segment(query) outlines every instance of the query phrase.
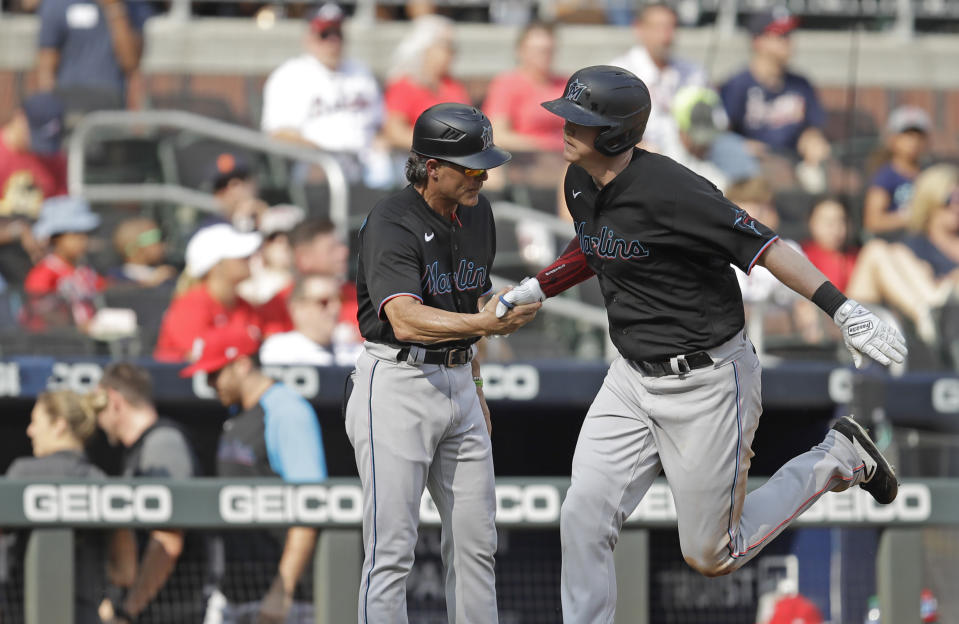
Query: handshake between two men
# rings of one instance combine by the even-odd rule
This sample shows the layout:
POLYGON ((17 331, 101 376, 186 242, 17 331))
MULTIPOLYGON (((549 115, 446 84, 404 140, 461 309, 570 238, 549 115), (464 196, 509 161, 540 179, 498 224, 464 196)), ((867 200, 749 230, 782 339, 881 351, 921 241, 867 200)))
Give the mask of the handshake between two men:
MULTIPOLYGON (((904 361, 907 350, 903 336, 895 327, 879 319, 876 315, 854 300, 848 298, 834 315, 833 320, 840 329, 845 345, 851 354, 856 368, 863 368, 865 355, 886 366, 904 361)), ((517 286, 504 293, 500 293, 495 311, 497 318, 503 318, 513 307, 544 301, 546 297, 537 279, 527 277, 517 286)))

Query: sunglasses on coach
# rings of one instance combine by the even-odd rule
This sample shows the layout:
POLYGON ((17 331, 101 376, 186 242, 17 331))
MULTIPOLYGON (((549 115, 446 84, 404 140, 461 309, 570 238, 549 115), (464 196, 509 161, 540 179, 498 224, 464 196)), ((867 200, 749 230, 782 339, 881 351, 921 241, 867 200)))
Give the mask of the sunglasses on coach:
POLYGON ((451 162, 445 161, 438 161, 446 166, 453 168, 459 171, 468 177, 479 177, 487 173, 487 169, 477 169, 467 168, 457 164, 451 162))

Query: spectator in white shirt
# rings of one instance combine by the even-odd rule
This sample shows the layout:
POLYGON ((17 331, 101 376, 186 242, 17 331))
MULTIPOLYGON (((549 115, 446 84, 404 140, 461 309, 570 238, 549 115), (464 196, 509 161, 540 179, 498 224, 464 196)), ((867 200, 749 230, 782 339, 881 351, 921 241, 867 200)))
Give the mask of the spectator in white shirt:
POLYGON ((679 141, 675 120, 671 117, 671 104, 676 94, 682 87, 691 85, 702 86, 706 84, 705 74, 702 68, 696 64, 671 56, 677 23, 676 11, 666 3, 655 2, 646 5, 640 10, 634 23, 637 44, 621 56, 614 59, 610 64, 627 69, 643 80, 650 92, 652 108, 643 141, 646 146, 659 152, 666 152, 673 149, 673 144, 679 141))
POLYGON ((303 41, 304 53, 286 61, 271 73, 265 84, 261 129, 273 137, 314 146, 337 155, 352 180, 375 176, 384 159, 388 170, 388 158, 375 142, 383 117, 382 96, 374 76, 363 64, 343 57, 344 43, 343 22, 345 13, 335 4, 327 3, 307 14, 309 27, 303 41))
POLYGON ((354 341, 352 328, 339 323, 341 302, 339 281, 333 277, 313 275, 302 278, 295 287, 289 302, 289 309, 294 327, 293 331, 273 335, 266 339, 260 349, 260 359, 263 364, 307 364, 317 366, 353 366, 362 344, 354 341))

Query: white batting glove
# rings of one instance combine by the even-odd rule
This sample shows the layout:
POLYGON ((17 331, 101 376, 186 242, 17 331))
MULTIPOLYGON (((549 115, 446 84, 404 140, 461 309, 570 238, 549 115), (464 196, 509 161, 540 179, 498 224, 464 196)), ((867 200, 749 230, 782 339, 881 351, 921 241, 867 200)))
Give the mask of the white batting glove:
POLYGON ((542 291, 537 279, 528 277, 523 279, 520 285, 507 292, 505 295, 501 295, 497 304, 495 313, 497 318, 501 318, 511 309, 516 305, 520 305, 543 301, 546 297, 542 291))
POLYGON ((845 345, 852 355, 856 368, 862 368, 864 354, 884 365, 903 362, 907 351, 904 338, 897 329, 884 322, 853 299, 848 299, 834 315, 834 321, 840 328, 845 345))

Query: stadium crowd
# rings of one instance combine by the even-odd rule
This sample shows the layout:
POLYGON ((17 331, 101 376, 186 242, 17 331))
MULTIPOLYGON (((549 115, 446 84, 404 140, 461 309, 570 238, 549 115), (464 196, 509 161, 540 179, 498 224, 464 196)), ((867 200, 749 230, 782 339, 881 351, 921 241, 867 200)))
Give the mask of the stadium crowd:
MULTIPOLYGON (((174 222, 142 209, 104 210, 68 193, 64 137, 84 111, 125 107, 143 48, 142 26, 156 9, 147 2, 47 0, 38 6, 18 5, 38 13, 37 92, 26 97, 0 128, 0 353, 36 352, 43 336, 55 336, 54 352, 76 342, 113 355, 143 356, 183 366, 185 374, 203 373, 223 404, 240 408, 218 441, 218 476, 277 475, 294 482, 325 478, 321 433, 310 405, 260 372, 261 364, 353 365, 361 344, 349 246, 321 206, 270 200, 260 187, 264 164, 226 147, 207 157, 196 175, 219 209, 174 222)), ((800 25, 794 16, 778 11, 759 12, 747 23, 752 49, 747 67, 712 85, 702 67, 673 54, 678 16, 668 3, 649 3, 634 12, 609 2, 607 19, 631 20, 637 42, 609 63, 627 68, 648 84, 654 106, 642 147, 668 155, 712 182, 749 215, 776 230, 849 296, 882 309, 911 335, 912 366, 959 368, 959 312, 955 294, 959 273, 959 168, 930 154, 929 137, 934 130, 927 110, 903 104, 877 123, 884 131, 867 163, 850 165, 827 137, 827 113, 811 80, 790 70, 791 33, 800 25)), ((562 122, 539 107, 541 102, 561 96, 567 78, 553 70, 557 42, 554 24, 532 20, 522 26, 515 44, 515 67, 493 77, 479 100, 452 71, 456 48, 455 22, 425 1, 406 6, 410 24, 383 78, 345 54, 344 10, 331 2, 308 10, 300 54, 277 67, 265 81, 260 129, 268 136, 333 154, 352 184, 374 189, 398 189, 415 119, 424 109, 443 101, 475 104, 491 118, 499 145, 515 153, 506 172, 490 172, 489 193, 508 198, 548 197, 536 207, 546 214, 570 219, 562 200, 562 122)), ((78 621, 192 621, 205 609, 215 609, 224 622, 256 614, 277 622, 293 611, 309 618, 308 573, 303 572, 316 537, 315 530, 295 528, 283 535, 225 536, 220 557, 263 561, 257 584, 220 575, 214 588, 176 578, 177 560, 213 566, 205 541, 178 531, 125 532, 80 542, 77 566, 87 566, 77 598, 78 621), (108 584, 115 588, 107 606, 97 600, 108 584), (90 570, 109 553, 110 567, 90 570), (173 603, 194 611, 162 612, 173 603), (174 601, 161 592, 181 592, 174 601)), ((37 459, 14 462, 7 476, 102 477, 82 451, 96 425, 127 451, 123 475, 189 478, 199 474, 194 452, 178 425, 159 416, 151 402, 151 381, 144 369, 114 363, 88 397, 62 391, 40 395, 28 430, 37 459)), ((739 277, 751 327, 800 351, 813 349, 838 357, 839 336, 821 313, 760 268, 739 277)), ((319 173, 296 164, 289 175, 311 180, 319 173)), ((489 13, 522 20, 504 4, 489 13)), ((202 11, 242 10, 243 5, 215 5, 202 11)))
MULTIPOLYGON (((62 138, 84 110, 122 106, 125 87, 136 74, 147 10, 142 2, 84 4, 85 23, 71 3, 42 3, 37 58, 38 92, 25 98, 0 131, 0 271, 3 293, 0 332, 76 332, 104 343, 135 335, 138 351, 162 361, 190 361, 194 341, 208 330, 227 325, 255 325, 273 355, 283 350, 311 362, 342 361, 359 343, 346 241, 336 235, 321 206, 271 205, 258 187, 264 165, 243 152, 224 149, 199 163, 201 188, 213 194, 219 208, 171 231, 169 221, 131 209, 106 219, 79 197, 68 197, 62 138), (333 327, 319 319, 339 315, 333 327)), ((951 342, 953 294, 959 255, 955 166, 935 163, 928 150, 931 122, 927 111, 907 104, 891 111, 869 162, 851 164, 838 156, 826 136, 827 114, 810 80, 790 70, 791 33, 799 24, 795 16, 774 10, 753 14, 746 26, 753 40, 747 65, 720 83, 709 85, 703 68, 673 54, 678 17, 668 3, 648 3, 634 13, 635 45, 610 62, 633 71, 649 85, 654 106, 642 147, 666 154, 713 182, 760 221, 781 229, 832 281, 861 301, 882 305, 929 348, 916 359, 923 366, 952 366, 951 342)), ((407 8, 412 19, 382 82, 363 64, 345 56, 344 10, 331 2, 307 11, 301 54, 278 65, 265 81, 260 128, 275 139, 318 148, 336 157, 352 184, 388 191, 403 184, 401 169, 416 116, 434 103, 450 101, 478 104, 493 121, 498 143, 516 153, 511 167, 492 172, 488 192, 569 218, 558 189, 562 160, 561 125, 538 104, 561 93, 565 78, 553 70, 556 40, 553 24, 529 20, 517 36, 514 68, 492 77, 480 100, 451 72, 456 52, 454 22, 426 1, 407 8)), ((836 336, 792 294, 779 289, 760 270, 740 278, 754 331, 762 327, 775 343, 829 349, 836 336)), ((296 165, 290 175, 313 181, 318 172, 296 165)))

